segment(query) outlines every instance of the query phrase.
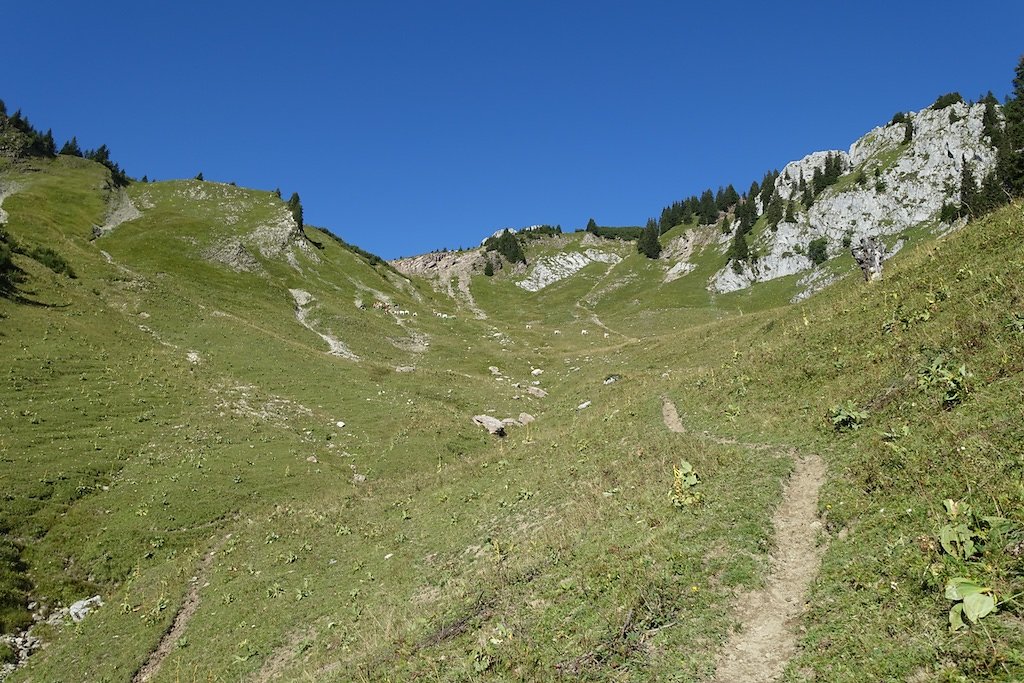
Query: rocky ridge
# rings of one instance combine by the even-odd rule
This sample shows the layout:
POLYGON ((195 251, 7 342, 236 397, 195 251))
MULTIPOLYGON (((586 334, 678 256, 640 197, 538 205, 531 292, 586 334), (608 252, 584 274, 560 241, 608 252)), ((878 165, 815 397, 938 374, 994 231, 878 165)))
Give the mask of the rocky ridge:
MULTIPOLYGON (((941 109, 925 109, 909 116, 914 128, 913 140, 904 144, 905 124, 893 124, 877 127, 852 144, 849 151, 816 152, 786 165, 776 180, 775 189, 782 201, 798 200, 800 177, 810 182, 815 170, 823 168, 827 154, 838 155, 845 178, 819 196, 808 210, 797 211, 794 222, 780 222, 777 231, 766 233, 749 245, 759 257, 735 270, 730 263, 712 277, 707 288, 715 292, 727 292, 745 288, 752 284, 810 270, 815 266, 803 252, 810 241, 824 236, 830 258, 847 249, 844 243, 856 243, 864 236, 881 236, 891 257, 902 245, 899 235, 909 229, 932 222, 938 227, 938 215, 944 202, 959 200, 961 171, 965 162, 972 164, 976 179, 984 177, 995 165, 995 150, 983 132, 984 104, 969 105, 961 102, 941 109), (864 173, 865 182, 857 183, 853 174, 864 173)), ((825 278, 810 278, 809 284, 824 282, 825 278)))

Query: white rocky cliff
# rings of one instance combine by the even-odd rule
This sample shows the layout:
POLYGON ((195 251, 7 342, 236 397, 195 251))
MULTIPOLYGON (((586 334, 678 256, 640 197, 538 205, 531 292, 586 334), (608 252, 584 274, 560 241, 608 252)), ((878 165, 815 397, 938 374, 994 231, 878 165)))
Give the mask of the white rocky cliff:
MULTIPOLYGON (((708 288, 719 293, 745 288, 752 284, 810 270, 815 266, 804 253, 811 239, 826 238, 829 258, 849 249, 844 244, 857 244, 862 237, 877 236, 893 254, 902 244, 901 233, 918 226, 938 227, 938 216, 944 203, 959 200, 959 185, 964 161, 972 165, 975 177, 981 180, 995 165, 995 151, 983 131, 984 104, 969 105, 961 102, 938 110, 929 108, 908 116, 914 125, 913 140, 904 144, 905 124, 897 123, 876 128, 852 144, 848 152, 836 151, 844 177, 823 192, 808 210, 797 210, 794 222, 780 221, 777 230, 751 237, 749 249, 759 257, 735 271, 731 263, 711 278, 708 288)), ((828 152, 817 152, 786 165, 774 184, 780 200, 800 201, 800 176, 810 183, 816 168, 823 168, 828 152)), ((821 283, 825 278, 808 277, 807 281, 821 283)))

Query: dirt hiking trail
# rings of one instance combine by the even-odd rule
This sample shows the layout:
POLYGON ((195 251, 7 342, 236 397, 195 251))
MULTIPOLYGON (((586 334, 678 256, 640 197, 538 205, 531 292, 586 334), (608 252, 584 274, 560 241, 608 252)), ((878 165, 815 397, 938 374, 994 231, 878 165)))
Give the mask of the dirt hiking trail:
MULTIPOLYGON (((803 611, 808 588, 819 570, 824 549, 818 542, 820 523, 817 517, 818 494, 826 475, 826 466, 816 454, 799 455, 794 452, 795 467, 782 493, 782 500, 773 517, 775 549, 772 555, 772 569, 763 588, 738 596, 733 608, 739 627, 730 636, 718 658, 714 683, 769 683, 777 680, 796 651, 796 624, 803 611)), ((663 398, 662 414, 665 425, 672 433, 686 432, 673 402, 663 398)), ((764 444, 746 444, 704 433, 705 437, 723 445, 736 445, 758 451, 782 449, 764 444)))
POLYGON ((674 403, 671 401, 663 398, 662 415, 665 426, 673 433, 685 433, 686 431, 683 425, 674 403))
POLYGON ((207 551, 197 566, 196 574, 190 584, 182 604, 175 616, 168 631, 162 637, 158 645, 132 679, 132 683, 144 683, 150 680, 155 676, 167 655, 172 651, 185 631, 200 602, 200 590, 204 585, 211 566, 218 551, 230 537, 229 534, 216 543, 214 547, 207 551))
POLYGON ((764 683, 777 680, 796 651, 795 625, 802 613, 807 591, 820 566, 824 546, 818 544, 817 500, 819 490, 825 478, 826 467, 817 455, 798 456, 795 468, 783 492, 782 501, 773 518, 776 548, 772 556, 773 569, 762 589, 740 596, 736 603, 735 614, 741 626, 728 640, 720 656, 714 681, 718 683, 764 683))

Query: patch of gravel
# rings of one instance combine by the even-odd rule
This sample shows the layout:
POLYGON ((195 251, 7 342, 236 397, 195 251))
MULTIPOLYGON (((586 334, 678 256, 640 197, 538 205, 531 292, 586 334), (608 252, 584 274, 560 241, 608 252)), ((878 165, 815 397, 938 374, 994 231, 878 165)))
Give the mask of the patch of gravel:
POLYGON ((11 182, 0 183, 0 223, 6 223, 8 220, 8 215, 6 211, 2 209, 3 200, 17 192, 22 188, 19 184, 11 182))
POLYGON ((225 265, 237 272, 248 272, 265 273, 264 269, 258 260, 254 257, 240 240, 235 239, 217 243, 204 250, 201 255, 205 260, 225 265))
POLYGON ((358 362, 359 357, 355 354, 342 342, 333 336, 317 330, 313 325, 310 318, 310 307, 317 300, 310 293, 300 289, 289 289, 296 304, 295 313, 299 323, 322 338, 328 344, 330 355, 338 356, 358 362))
POLYGON ((123 223, 138 219, 142 216, 141 211, 136 207, 127 193, 122 187, 111 192, 107 202, 107 209, 103 224, 97 228, 99 232, 98 236, 102 236, 107 234, 123 223))

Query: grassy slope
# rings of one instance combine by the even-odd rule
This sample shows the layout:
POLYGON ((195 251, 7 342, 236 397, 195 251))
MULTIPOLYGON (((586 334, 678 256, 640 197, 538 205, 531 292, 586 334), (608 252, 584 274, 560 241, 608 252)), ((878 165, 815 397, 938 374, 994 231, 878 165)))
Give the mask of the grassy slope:
POLYGON ((25 261, 34 299, 71 305, 43 308, 3 301, 3 344, 16 360, 1 407, 4 482, 12 481, 4 511, 5 535, 19 540, 38 594, 66 602, 99 591, 108 604, 77 628, 62 629, 16 680, 128 680, 168 626, 205 551, 219 548, 202 580, 200 608, 159 674, 158 680, 359 679, 546 679, 561 674, 590 680, 702 680, 711 674, 734 592, 757 586, 766 572, 773 511, 790 458, 712 443, 699 429, 820 450, 830 461, 830 481, 821 499, 831 543, 808 616, 804 655, 791 669, 794 681, 807 666, 822 680, 896 679, 953 665, 973 680, 1021 673, 1018 608, 1010 603, 980 629, 955 637, 945 633, 942 581, 954 573, 970 574, 1006 595, 1021 590, 1020 564, 991 541, 978 562, 958 563, 918 541, 938 531, 944 497, 967 498, 981 514, 1019 515, 1020 336, 1007 327, 1008 314, 1021 311, 1020 206, 950 237, 932 254, 926 245, 899 257, 885 281, 869 288, 851 279, 797 307, 771 308, 789 294, 762 287, 747 295, 706 299, 707 266, 665 286, 660 266, 633 255, 614 268, 598 265, 532 296, 503 276, 473 282, 474 296, 491 318, 436 318, 432 311, 456 312, 450 301, 382 274, 328 240, 318 263, 300 255, 301 274, 282 261, 264 260, 266 278, 205 264, 195 254, 210 237, 245 233, 274 207, 266 194, 192 182, 132 187, 153 194, 154 208, 90 246, 85 236, 103 214, 102 172, 61 159, 26 178, 29 188, 5 201, 14 235, 56 245, 82 276, 73 282, 25 261), (943 349, 975 373, 969 398, 945 411, 934 386, 915 386, 923 349, 943 349), (359 364, 328 356, 323 341, 296 323, 289 288, 304 288, 317 297, 316 317, 364 359, 359 364), (428 353, 406 352, 385 341, 408 334, 389 315, 353 306, 370 287, 418 314, 408 326, 431 336, 428 353), (673 464, 685 457, 700 472, 705 504, 686 511, 669 505, 673 464), (468 423, 471 414, 517 415, 523 409, 539 419, 496 442, 468 423), (836 436, 823 418, 832 406, 848 399, 872 413, 859 431, 836 436), (670 435, 660 424, 660 395, 673 397, 692 430, 670 435), (548 398, 534 399, 512 383, 528 384, 535 365, 548 398), (213 199, 184 201, 181 188, 206 187, 213 199), (595 313, 612 332, 605 339, 590 316, 595 313), (130 272, 105 263, 100 247, 130 272))

